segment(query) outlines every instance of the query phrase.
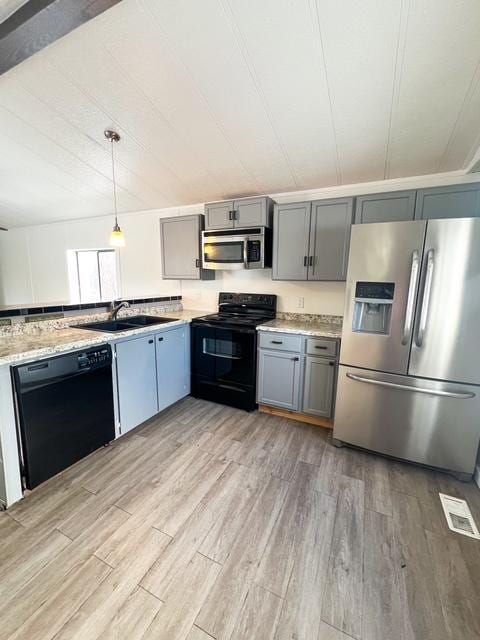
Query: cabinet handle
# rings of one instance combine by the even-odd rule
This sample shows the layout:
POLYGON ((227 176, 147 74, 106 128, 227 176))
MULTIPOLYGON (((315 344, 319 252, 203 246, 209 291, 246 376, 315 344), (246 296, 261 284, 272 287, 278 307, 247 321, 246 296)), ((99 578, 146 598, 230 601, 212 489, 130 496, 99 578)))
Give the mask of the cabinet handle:
POLYGON ((160 341, 163 341, 164 338, 163 337, 159 337, 158 340, 158 341, 162 342, 160 341))
POLYGON ((149 345, 150 344, 153 344, 154 340, 152 339, 148 340, 149 345))
POLYGON ((229 213, 229 219, 230 221, 235 220, 235 211, 233 210, 231 210, 227 213, 229 213))
POLYGON ((196 258, 195 263, 195 265, 198 269, 200 266, 200 262, 199 258, 196 258))
POLYGON ((329 348, 326 346, 315 345, 315 349, 320 349, 325 350, 329 348))
POLYGON ((329 364, 328 362, 329 366, 335 366, 335 362, 329 362, 329 364))
POLYGON ((235 210, 233 212, 233 220, 239 220, 239 212, 235 210))
POLYGON ((304 256, 303 266, 306 267, 308 266, 308 256, 304 256))
POLYGON ((271 344, 276 344, 280 345, 283 344, 283 341, 277 341, 273 340, 272 339, 271 344))
POLYGON ((295 361, 299 361, 299 357, 293 357, 291 360, 297 362, 295 361))
POLYGON ((309 257, 309 263, 308 261, 309 266, 313 266, 314 257, 312 256, 309 257))

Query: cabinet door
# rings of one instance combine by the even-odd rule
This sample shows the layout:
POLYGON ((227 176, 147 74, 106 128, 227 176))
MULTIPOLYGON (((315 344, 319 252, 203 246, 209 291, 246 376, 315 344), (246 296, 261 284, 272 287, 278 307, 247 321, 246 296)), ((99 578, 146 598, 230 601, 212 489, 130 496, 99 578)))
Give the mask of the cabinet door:
POLYGON ((184 326, 171 330, 155 334, 157 378, 158 410, 161 411, 187 395, 188 395, 187 372, 186 335, 184 326))
POLYGON ((116 348, 116 363, 120 421, 122 434, 132 429, 157 413, 157 391, 155 345, 154 337, 151 335, 117 343, 116 348))
POLYGON ((328 281, 345 280, 347 268, 349 243, 353 212, 353 198, 341 198, 336 199, 313 202, 312 206, 308 276, 308 280, 324 280, 328 281))
POLYGON ((416 203, 415 214, 415 219, 461 218, 464 217, 480 217, 480 183, 469 184, 456 185, 418 190, 416 203))
POLYGON ((227 201, 223 202, 205 204, 205 227, 208 230, 223 229, 233 228, 234 224, 233 217, 234 205, 233 201, 227 201))
POLYGON ((300 375, 300 356, 289 353, 264 350, 259 350, 258 369, 258 403, 275 406, 295 411, 299 409, 300 375))
POLYGON ((355 204, 355 224, 403 221, 414 220, 415 210, 416 190, 409 190, 403 191, 357 196, 355 204))
POLYGON ((269 207, 271 200, 268 198, 264 197, 262 198, 252 198, 239 200, 234 202, 235 218, 234 225, 236 228, 240 228, 264 226, 269 226, 269 207))
POLYGON ((308 257, 310 226, 311 206, 310 202, 276 205, 274 209, 273 252, 273 265, 272 280, 306 280, 308 271, 307 261, 308 257))
POLYGON ((335 361, 323 358, 319 358, 307 356, 305 362, 305 378, 303 396, 303 412, 327 418, 331 418, 333 403, 333 394, 335 375, 335 361))
POLYGON ((201 227, 199 215, 192 215, 160 219, 162 258, 162 279, 189 279, 193 280, 201 278, 200 259, 200 233, 201 227))

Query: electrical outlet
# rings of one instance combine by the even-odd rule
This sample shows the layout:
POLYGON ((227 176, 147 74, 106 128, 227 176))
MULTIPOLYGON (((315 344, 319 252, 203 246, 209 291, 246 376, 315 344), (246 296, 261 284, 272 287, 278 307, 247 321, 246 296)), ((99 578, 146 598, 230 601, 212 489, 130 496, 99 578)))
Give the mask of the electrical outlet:
POLYGON ((302 297, 298 297, 297 304, 297 308, 304 308, 304 298, 302 297))

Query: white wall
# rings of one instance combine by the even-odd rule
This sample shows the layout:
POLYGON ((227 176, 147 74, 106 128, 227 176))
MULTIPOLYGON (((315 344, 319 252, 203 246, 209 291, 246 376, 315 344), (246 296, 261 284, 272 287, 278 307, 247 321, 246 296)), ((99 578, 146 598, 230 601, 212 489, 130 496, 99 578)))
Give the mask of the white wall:
MULTIPOLYGON (((0 235, 0 305, 14 305, 63 302, 69 301, 69 292, 67 262, 67 250, 72 249, 106 248, 113 222, 110 216, 84 220, 13 229, 0 235)), ((180 295, 180 282, 161 280, 161 269, 158 222, 161 211, 125 214, 120 219, 127 238, 127 246, 119 251, 121 295, 125 297, 139 297, 151 295, 180 295)))
MULTIPOLYGON (((279 311, 302 312, 297 305, 299 297, 304 297, 304 312, 311 313, 342 314, 344 301, 344 283, 272 282, 270 270, 246 272, 219 272, 215 281, 198 282, 162 280, 159 234, 159 217, 203 212, 203 204, 182 207, 122 214, 118 217, 126 236, 127 246, 120 250, 121 295, 125 297, 139 297, 151 295, 182 295, 185 307, 210 310, 216 309, 218 290, 275 293, 279 296, 279 311)), ((109 216, 14 229, 0 233, 0 305, 28 304, 69 301, 66 255, 68 249, 100 248, 107 246, 113 220, 109 216)), ((380 192, 479 181, 480 175, 464 175, 459 172, 341 186, 271 195, 278 202, 287 202, 380 192)))

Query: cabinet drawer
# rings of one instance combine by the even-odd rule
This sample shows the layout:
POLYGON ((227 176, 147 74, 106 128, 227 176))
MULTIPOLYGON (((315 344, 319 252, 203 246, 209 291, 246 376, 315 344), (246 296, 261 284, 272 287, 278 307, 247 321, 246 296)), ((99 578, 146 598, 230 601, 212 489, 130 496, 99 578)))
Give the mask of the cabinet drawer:
POLYGON ((302 336, 292 335, 271 332, 260 332, 259 347, 273 350, 295 352, 300 353, 302 349, 302 336))
POLYGON ((308 355, 325 356, 330 356, 328 357, 336 356, 337 352, 337 342, 334 340, 314 338, 307 338, 307 344, 306 351, 308 355))

